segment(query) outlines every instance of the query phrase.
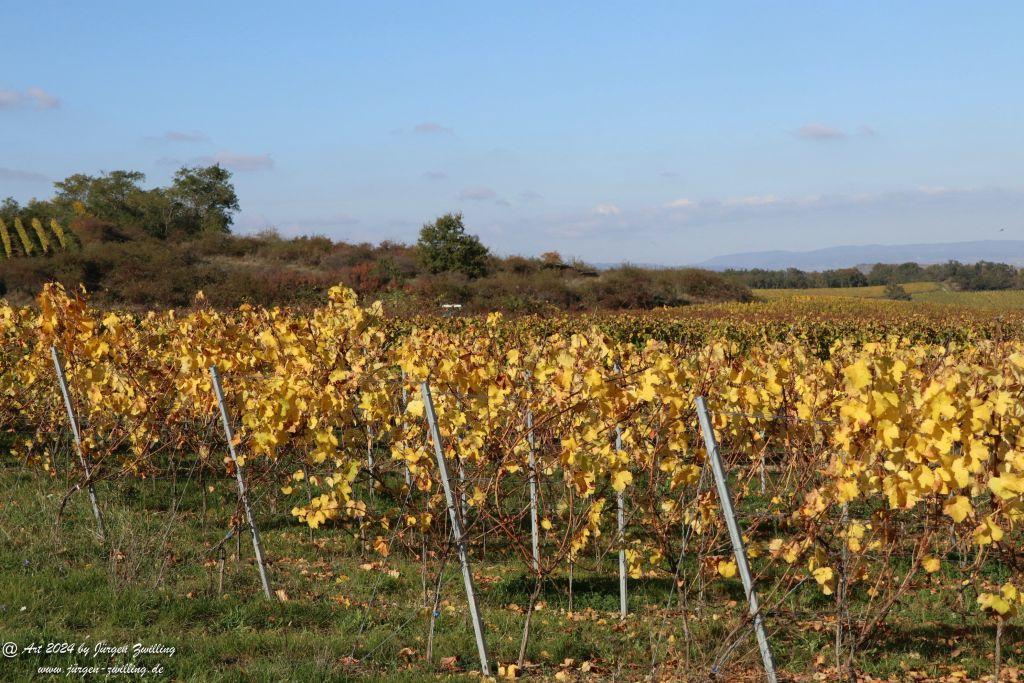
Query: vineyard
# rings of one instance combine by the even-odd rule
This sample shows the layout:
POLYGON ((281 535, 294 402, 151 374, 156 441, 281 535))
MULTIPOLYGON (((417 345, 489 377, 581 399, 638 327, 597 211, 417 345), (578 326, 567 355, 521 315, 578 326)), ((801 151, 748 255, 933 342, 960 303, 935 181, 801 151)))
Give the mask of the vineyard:
MULTIPOLYGON (((266 679, 312 676, 392 679, 475 672, 501 677, 825 680, 874 676, 961 680, 996 674, 1015 681, 1021 636, 1015 616, 1024 599, 1021 521, 1024 505, 1024 318, 884 302, 725 304, 676 313, 396 320, 339 286, 318 309, 212 309, 199 296, 193 308, 141 314, 92 309, 85 296, 50 285, 31 309, 0 305, 0 434, 7 494, 0 501, 0 524, 7 539, 4 575, 82 576, 76 591, 159 602, 186 623, 225 619, 260 656, 304 659, 307 669, 268 670, 266 679), (324 634, 332 623, 345 633, 332 645, 324 634)), ((83 622, 39 623, 30 610, 1 617, 14 630, 92 633, 83 622)), ((210 656, 205 664, 228 667, 243 654, 210 656)), ((28 596, 14 578, 5 577, 6 595, 28 596)), ((178 661, 175 678, 202 677, 178 661)), ((154 631, 173 640, 168 623, 154 631)))
MULTIPOLYGON (((1024 291, 1017 289, 1002 289, 983 291, 969 291, 957 290, 938 282, 913 282, 902 285, 905 291, 914 302, 929 304, 946 304, 971 309, 986 309, 998 311, 1012 311, 1021 309, 1024 304, 1024 291)), ((794 289, 758 289, 752 290, 757 297, 772 300, 813 298, 818 300, 836 298, 859 299, 886 299, 885 286, 865 286, 860 287, 794 289)))
POLYGON ((0 255, 10 259, 19 256, 31 256, 39 254, 46 254, 52 251, 66 250, 69 244, 68 237, 61 225, 54 219, 50 219, 48 225, 49 231, 39 218, 31 218, 28 222, 31 229, 31 236, 23 221, 19 218, 13 218, 13 236, 4 220, 0 219, 0 255))

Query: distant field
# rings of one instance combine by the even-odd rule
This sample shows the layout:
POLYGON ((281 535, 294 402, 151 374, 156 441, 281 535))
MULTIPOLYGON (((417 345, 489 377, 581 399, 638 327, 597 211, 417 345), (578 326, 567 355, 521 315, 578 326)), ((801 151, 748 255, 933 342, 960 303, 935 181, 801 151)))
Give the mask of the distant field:
MULTIPOLYGON (((911 296, 913 301, 952 305, 970 308, 1004 310, 1024 308, 1024 290, 985 291, 965 292, 951 290, 938 282, 913 282, 902 286, 911 296)), ((775 289, 753 289, 754 295, 769 300, 778 300, 799 297, 816 297, 870 299, 885 299, 885 286, 880 285, 867 287, 845 288, 775 289)))

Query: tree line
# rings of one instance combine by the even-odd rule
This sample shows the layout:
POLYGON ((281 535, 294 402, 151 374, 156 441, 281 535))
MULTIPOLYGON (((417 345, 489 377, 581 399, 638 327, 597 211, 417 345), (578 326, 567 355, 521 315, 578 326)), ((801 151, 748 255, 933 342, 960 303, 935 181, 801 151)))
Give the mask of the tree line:
POLYGON ((67 229, 68 249, 59 251, 25 250, 27 258, 0 259, 0 294, 20 303, 30 302, 46 282, 59 281, 69 288, 86 287, 97 303, 114 306, 177 307, 189 305, 200 289, 212 304, 228 308, 244 302, 267 306, 319 304, 328 288, 341 282, 368 300, 380 299, 397 313, 437 311, 442 303, 460 303, 465 311, 543 312, 606 309, 645 309, 712 301, 751 301, 749 289, 709 271, 689 268, 655 270, 626 266, 602 271, 552 251, 536 257, 494 255, 467 227, 461 213, 447 213, 424 224, 414 245, 389 242, 353 244, 316 235, 285 238, 271 229, 254 235, 233 234, 231 229, 240 204, 228 171, 219 166, 181 168, 167 186, 147 188, 141 172, 121 170, 93 175, 77 173, 54 184, 54 196, 21 204, 10 198, 0 203, 0 220, 28 225, 53 221, 67 229))
POLYGON ((756 289, 780 289, 833 288, 900 285, 915 282, 939 282, 948 284, 956 289, 966 291, 1024 289, 1024 271, 1009 264, 981 261, 970 264, 950 261, 946 263, 923 265, 912 262, 897 264, 874 264, 869 267, 836 269, 817 271, 805 271, 794 268, 776 270, 760 269, 729 269, 722 272, 723 277, 732 282, 756 289))
POLYGON ((64 225, 75 223, 75 233, 93 241, 122 241, 130 239, 188 239, 204 233, 228 233, 233 222, 233 215, 239 208, 239 201, 231 180, 230 172, 218 165, 204 167, 183 167, 174 174, 171 184, 165 187, 144 188, 145 173, 120 170, 96 175, 74 174, 54 184, 54 197, 43 200, 34 199, 23 205, 9 197, 0 204, 0 217, 10 224, 17 218, 27 224, 34 218, 45 223, 55 220, 64 225))

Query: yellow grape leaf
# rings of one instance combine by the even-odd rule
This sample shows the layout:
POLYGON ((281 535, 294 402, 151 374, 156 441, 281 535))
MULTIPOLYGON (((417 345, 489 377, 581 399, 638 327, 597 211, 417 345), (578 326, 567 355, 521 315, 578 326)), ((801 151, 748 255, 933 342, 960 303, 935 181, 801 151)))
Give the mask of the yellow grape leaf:
POLYGON ((839 481, 838 481, 836 485, 838 493, 838 497, 841 502, 847 502, 855 499, 859 492, 858 482, 856 480, 844 479, 839 481))
POLYGON ((922 568, 928 573, 934 573, 940 570, 941 562, 938 557, 928 556, 922 560, 922 568))
POLYGON ((814 578, 821 587, 823 594, 828 595, 833 594, 835 586, 835 577, 833 569, 827 566, 823 566, 815 569, 812 573, 814 578))
POLYGON ((1011 602, 999 594, 986 593, 982 593, 978 596, 977 601, 983 610, 997 614, 1001 616, 1005 616, 1013 610, 1013 606, 1011 602))
POLYGON ((885 446, 891 448, 895 445, 899 437, 900 432, 898 426, 894 424, 890 424, 881 430, 882 440, 885 446))
POLYGON ((846 377, 849 383, 855 390, 859 391, 869 385, 872 379, 871 372, 863 358, 844 369, 843 373, 846 377))
POLYGON ((957 523, 963 522, 973 511, 973 507, 967 497, 963 496, 957 496, 946 503, 943 509, 945 514, 951 517, 957 523))
POLYGON ((417 417, 422 417, 424 414, 424 402, 420 399, 413 399, 408 402, 406 409, 409 413, 417 417))
POLYGON ((1000 498, 1005 500, 1019 496, 1024 489, 1024 479, 1012 473, 1008 473, 1000 476, 990 478, 988 482, 988 486, 993 493, 1000 498))
POLYGON ((719 561, 717 564, 717 571, 723 578, 731 578, 735 576, 737 572, 737 566, 735 560, 731 560, 727 561, 719 561))
POLYGON ((966 487, 970 481, 971 477, 966 465, 963 457, 958 457, 953 460, 949 468, 955 481, 959 487, 966 487))
POLYGON ((854 552, 859 552, 862 548, 862 541, 865 535, 866 527, 861 523, 856 521, 851 523, 847 531, 847 545, 849 549, 854 552))
POLYGON ((632 483, 633 478, 631 473, 627 470, 619 470, 621 471, 614 472, 612 476, 612 487, 617 492, 622 492, 626 486, 632 483))
POLYGON ((486 502, 486 492, 478 487, 474 487, 474 491, 469 501, 471 505, 479 507, 479 506, 483 506, 486 502))
POLYGON ((643 577, 642 566, 642 557, 638 551, 631 549, 627 549, 625 552, 628 568, 628 574, 630 578, 639 579, 643 577))
POLYGON ((974 542, 980 546, 988 545, 994 542, 998 542, 1003 538, 1004 534, 1003 530, 996 524, 992 516, 990 515, 984 518, 974 531, 974 542))

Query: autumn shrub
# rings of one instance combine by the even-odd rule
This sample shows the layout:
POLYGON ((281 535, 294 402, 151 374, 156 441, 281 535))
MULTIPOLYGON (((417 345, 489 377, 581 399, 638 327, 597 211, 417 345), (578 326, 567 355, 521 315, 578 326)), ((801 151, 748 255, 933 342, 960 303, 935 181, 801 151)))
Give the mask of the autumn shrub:
POLYGON ((657 278, 652 272, 631 266, 625 266, 605 271, 597 278, 585 282, 582 288, 582 295, 589 308, 627 309, 648 309, 665 306, 673 306, 685 304, 687 300, 675 292, 669 283, 663 278, 657 278))

